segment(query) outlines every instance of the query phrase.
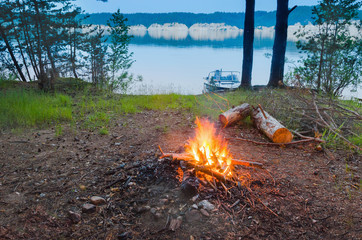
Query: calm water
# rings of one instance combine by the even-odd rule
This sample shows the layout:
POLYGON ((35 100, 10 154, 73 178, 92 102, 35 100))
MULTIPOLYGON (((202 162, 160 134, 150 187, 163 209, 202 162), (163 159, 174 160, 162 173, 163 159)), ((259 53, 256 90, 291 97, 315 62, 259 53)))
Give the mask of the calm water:
MULTIPOLYGON (((201 94, 203 89, 203 78, 207 76, 209 72, 217 69, 241 71, 242 63, 242 36, 221 40, 194 40, 189 37, 184 38, 181 40, 168 40, 164 38, 153 38, 146 34, 144 37, 138 37, 133 39, 130 49, 134 54, 135 62, 131 69, 132 73, 143 76, 143 82, 135 84, 128 93, 135 94, 149 94, 162 93, 201 94)), ((265 56, 272 53, 273 38, 269 37, 265 38, 260 37, 254 40, 254 57, 252 81, 252 85, 266 85, 268 81, 270 72, 271 58, 265 56)), ((300 54, 295 46, 295 42, 288 42, 286 56, 287 60, 285 71, 296 64, 300 57, 300 54)), ((361 95, 362 90, 357 93, 351 93, 348 91, 346 95, 352 96, 361 95)))

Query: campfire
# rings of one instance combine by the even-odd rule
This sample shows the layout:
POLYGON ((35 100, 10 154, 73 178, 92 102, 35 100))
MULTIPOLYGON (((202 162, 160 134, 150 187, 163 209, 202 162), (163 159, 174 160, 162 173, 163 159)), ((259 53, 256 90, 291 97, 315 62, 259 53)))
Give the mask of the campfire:
POLYGON ((186 151, 195 161, 195 165, 204 166, 215 172, 224 176, 232 176, 232 157, 227 147, 227 143, 221 136, 216 134, 216 129, 213 124, 206 119, 202 119, 196 118, 196 134, 194 138, 189 140, 186 146, 186 151))
POLYGON ((262 164, 254 162, 245 161, 233 159, 233 158, 228 148, 228 145, 225 139, 217 133, 216 129, 213 123, 206 119, 202 119, 196 118, 195 122, 197 126, 194 138, 188 140, 187 144, 185 146, 185 153, 164 153, 160 147, 162 155, 160 158, 170 157, 174 160, 184 161, 191 167, 195 169, 195 171, 201 172, 224 182, 227 181, 236 182, 240 181, 238 172, 236 170, 235 166, 240 166, 262 168, 262 164))

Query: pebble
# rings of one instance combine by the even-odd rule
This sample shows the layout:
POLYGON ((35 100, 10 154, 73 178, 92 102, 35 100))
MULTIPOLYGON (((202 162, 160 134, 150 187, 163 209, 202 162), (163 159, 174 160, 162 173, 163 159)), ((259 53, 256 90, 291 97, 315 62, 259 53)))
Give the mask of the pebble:
POLYGON ((172 232, 173 231, 177 230, 181 226, 183 218, 181 217, 183 216, 179 216, 175 219, 172 219, 170 223, 169 228, 172 232))
POLYGON ((198 209, 198 206, 195 204, 194 203, 191 207, 195 209, 198 209))
POLYGON ((149 206, 142 206, 137 209, 137 213, 142 213, 150 210, 152 208, 149 206))
POLYGON ((201 215, 198 210, 193 209, 193 210, 190 211, 185 214, 185 215, 187 222, 191 223, 194 222, 199 221, 201 219, 201 215))
POLYGON ((169 203, 169 200, 167 199, 160 199, 160 203, 163 205, 165 205, 169 203))
POLYGON ((207 217, 211 216, 210 215, 205 209, 200 209, 201 214, 207 217))
POLYGON ((73 223, 75 224, 81 221, 81 215, 82 214, 71 211, 68 211, 68 216, 72 222, 73 223))
POLYGON ((97 205, 101 205, 106 203, 106 200, 104 198, 97 196, 92 196, 90 200, 92 204, 97 205))
POLYGON ((96 211, 96 206, 92 204, 86 203, 82 205, 82 212, 87 213, 92 213, 96 211))
POLYGON ((156 208, 151 208, 150 211, 152 214, 156 214, 157 210, 156 208))
POLYGON ((162 213, 158 212, 154 215, 156 219, 158 219, 162 218, 163 214, 162 216, 162 213))
POLYGON ((204 208, 206 210, 207 210, 211 211, 215 209, 215 206, 208 201, 207 200, 203 200, 197 204, 199 205, 197 206, 204 208))
POLYGON ((124 232, 120 234, 117 236, 117 239, 121 240, 125 240, 131 238, 132 238, 132 234, 128 232, 124 232))
POLYGON ((199 182, 197 178, 195 177, 189 177, 181 183, 181 190, 184 195, 188 197, 191 197, 196 195, 198 191, 199 186, 199 182))
POLYGON ((193 198, 192 196, 192 201, 194 202, 198 199, 199 195, 198 193, 197 196, 196 194, 193 198))

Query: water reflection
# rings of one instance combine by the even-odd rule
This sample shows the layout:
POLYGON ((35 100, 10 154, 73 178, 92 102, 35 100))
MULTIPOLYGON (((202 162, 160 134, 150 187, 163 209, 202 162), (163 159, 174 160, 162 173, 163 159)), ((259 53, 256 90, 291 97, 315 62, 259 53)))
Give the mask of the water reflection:
MULTIPOLYGON (((243 48, 243 30, 236 27, 223 24, 195 24, 188 28, 183 24, 173 23, 171 24, 166 24, 162 25, 158 24, 153 24, 148 28, 142 25, 131 26, 130 30, 130 34, 134 36, 131 42, 132 44, 141 45, 168 46, 179 47, 194 47, 205 46, 215 48, 243 48)), ((259 49, 272 48, 274 39, 274 27, 260 27, 255 29, 254 48, 259 49)), ((295 51, 294 45, 295 39, 290 38, 293 40, 288 44, 289 50, 295 51)))
POLYGON ((228 26, 224 24, 219 24, 213 23, 211 24, 195 24, 190 27, 189 32, 190 37, 194 40, 200 41, 201 40, 206 41, 204 40, 217 41, 223 41, 226 39, 234 39, 238 37, 242 32, 243 31, 234 26, 228 26))
POLYGON ((148 33, 151 38, 160 39, 162 38, 168 40, 181 40, 185 39, 188 35, 188 30, 187 26, 183 24, 173 23, 171 24, 166 24, 162 25, 158 24, 152 24, 148 29, 148 33))

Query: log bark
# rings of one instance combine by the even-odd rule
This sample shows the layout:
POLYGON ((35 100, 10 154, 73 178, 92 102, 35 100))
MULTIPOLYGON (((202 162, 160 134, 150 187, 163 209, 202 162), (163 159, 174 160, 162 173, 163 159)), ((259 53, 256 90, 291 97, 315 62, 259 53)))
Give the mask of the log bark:
POLYGON ((254 123, 255 126, 261 131, 270 139, 275 143, 288 143, 292 141, 293 137, 292 133, 274 118, 271 115, 264 111, 259 107, 252 111, 252 119, 254 123))
POLYGON ((247 103, 245 103, 241 105, 233 108, 219 115, 219 120, 223 125, 225 127, 230 126, 243 119, 250 115, 251 111, 250 109, 250 105, 247 103))

